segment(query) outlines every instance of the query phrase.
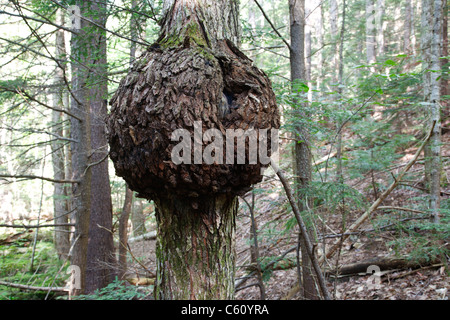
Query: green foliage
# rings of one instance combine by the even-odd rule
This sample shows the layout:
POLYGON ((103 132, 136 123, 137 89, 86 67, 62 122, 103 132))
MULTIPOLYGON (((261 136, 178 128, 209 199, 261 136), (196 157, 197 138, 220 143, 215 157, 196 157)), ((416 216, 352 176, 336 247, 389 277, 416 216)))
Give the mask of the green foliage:
MULTIPOLYGON (((387 246, 399 255, 405 255, 406 251, 409 260, 417 262, 426 262, 439 260, 450 254, 448 247, 445 244, 450 236, 450 200, 446 199, 441 202, 441 222, 435 223, 431 220, 430 215, 413 215, 406 213, 400 213, 381 216, 373 222, 375 229, 384 226, 392 226, 391 230, 395 231, 396 235, 395 239, 387 243, 387 246)), ((419 207, 418 209, 427 210, 419 207)))
MULTIPOLYGON (((36 245, 36 249, 34 258, 33 269, 30 268, 32 253, 32 241, 31 237, 25 237, 9 245, 0 246, 0 279, 7 282, 35 286, 47 287, 54 286, 64 286, 65 275, 64 271, 59 272, 62 266, 57 257, 56 252, 52 243, 45 241, 38 241, 36 245), (58 273, 63 276, 57 277, 58 273)), ((17 289, 0 286, 0 300, 44 299, 48 292, 30 292, 17 289)))
POLYGON ((87 295, 81 295, 74 298, 74 300, 139 300, 145 298, 146 294, 138 290, 138 287, 130 285, 125 281, 120 281, 116 278, 114 281, 107 286, 101 289, 97 289, 93 294, 87 295))

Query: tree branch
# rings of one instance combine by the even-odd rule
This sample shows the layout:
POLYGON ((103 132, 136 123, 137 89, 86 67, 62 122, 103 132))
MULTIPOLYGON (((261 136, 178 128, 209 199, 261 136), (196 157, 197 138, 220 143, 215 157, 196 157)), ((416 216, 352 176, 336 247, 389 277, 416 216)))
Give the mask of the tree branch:
POLYGON ((264 10, 258 2, 259 1, 255 0, 254 1, 262 13, 264 17, 270 25, 275 32, 286 45, 289 49, 291 52, 292 50, 291 46, 287 41, 279 32, 275 27, 268 16, 267 15, 264 10))
POLYGON ((316 257, 314 253, 314 248, 310 238, 305 224, 301 216, 300 211, 294 198, 293 193, 287 180, 282 171, 278 168, 276 164, 272 163, 273 168, 280 180, 283 185, 284 189, 293 211, 296 219, 301 231, 301 235, 306 245, 307 253, 310 259, 317 277, 320 288, 322 293, 325 300, 331 300, 326 285, 320 266, 316 257))
POLYGON ((31 180, 38 179, 54 183, 78 183, 81 181, 77 180, 62 180, 49 178, 45 177, 30 175, 16 175, 4 174, 0 174, 0 178, 5 178, 20 179, 24 179, 31 180))
POLYGON ((18 284, 2 281, 0 281, 0 285, 26 290, 39 291, 43 291, 62 292, 66 293, 70 290, 68 288, 60 287, 43 287, 33 286, 18 284))

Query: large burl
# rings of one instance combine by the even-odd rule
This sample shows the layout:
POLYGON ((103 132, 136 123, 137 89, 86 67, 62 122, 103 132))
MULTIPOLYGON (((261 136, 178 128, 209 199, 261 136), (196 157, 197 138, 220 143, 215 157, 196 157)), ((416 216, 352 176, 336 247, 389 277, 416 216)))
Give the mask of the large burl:
MULTIPOLYGON (((193 37, 186 36, 181 43, 172 43, 166 40, 149 47, 122 81, 111 101, 111 111, 108 121, 108 136, 110 147, 110 156, 114 163, 117 175, 124 178, 130 188, 138 193, 140 197, 150 199, 176 193, 177 197, 194 199, 217 194, 240 195, 262 179, 261 169, 269 165, 259 161, 250 165, 248 152, 245 164, 237 164, 237 142, 234 148, 234 160, 232 164, 226 162, 226 153, 225 138, 227 130, 278 129, 280 125, 280 118, 271 84, 266 74, 253 65, 251 61, 229 40, 218 41, 212 50, 206 43, 202 45, 193 37), (200 124, 203 132, 209 129, 217 129, 224 135, 223 160, 211 164, 204 163, 194 164, 194 126, 200 124), (172 157, 172 151, 182 140, 172 141, 173 131, 184 128, 191 134, 191 164, 174 164, 172 157)), ((211 142, 207 140, 200 141, 203 148, 207 147, 211 142)), ((249 145, 247 141, 245 150, 249 152, 249 145)), ((270 134, 268 144, 270 156, 270 134)))

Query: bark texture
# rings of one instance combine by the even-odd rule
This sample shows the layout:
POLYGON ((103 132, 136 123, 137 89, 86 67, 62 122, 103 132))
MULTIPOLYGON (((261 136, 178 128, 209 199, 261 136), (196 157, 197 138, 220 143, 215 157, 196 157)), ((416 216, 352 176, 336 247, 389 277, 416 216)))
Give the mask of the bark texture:
POLYGON ((156 215, 158 224, 158 233, 157 240, 158 270, 155 288, 155 299, 200 300, 224 299, 229 300, 234 298, 235 250, 235 218, 237 213, 238 203, 237 198, 223 195, 204 199, 201 210, 193 212, 189 204, 175 197, 162 198, 156 201, 157 205, 156 215))
POLYGON ((81 28, 77 35, 72 35, 71 54, 73 59, 72 66, 72 91, 71 112, 79 119, 71 118, 72 146, 72 162, 74 179, 81 181, 74 185, 74 206, 76 210, 75 217, 74 250, 71 264, 80 267, 81 275, 81 289, 74 290, 71 294, 90 293, 109 284, 115 277, 115 267, 114 247, 112 233, 112 208, 107 157, 108 153, 105 126, 107 110, 107 72, 106 49, 106 34, 101 28, 89 22, 90 19, 100 26, 105 26, 107 17, 106 4, 99 3, 92 1, 80 1, 76 3, 80 8, 81 14, 85 19, 81 19, 81 28))
MULTIPOLYGON (((266 74, 257 68, 236 46, 239 41, 238 2, 233 0, 208 1, 204 0, 165 0, 160 37, 133 66, 128 76, 124 78, 111 101, 111 112, 108 123, 110 154, 118 176, 122 176, 131 189, 137 192, 139 197, 155 200, 158 226, 156 299, 232 299, 234 295, 234 237, 238 195, 245 192, 262 179, 261 169, 268 165, 259 160, 251 163, 247 160, 241 164, 237 161, 237 143, 232 146, 234 162, 226 161, 228 155, 220 141, 219 135, 225 137, 227 130, 276 129, 280 128, 280 118, 271 84, 266 74), (180 142, 172 140, 172 134, 181 128, 189 135, 182 140, 192 147, 181 152, 192 163, 174 164, 171 153, 180 142), (209 129, 214 130, 215 146, 213 163, 206 163, 202 157, 203 151, 210 147, 210 140, 202 136, 209 129)), ((248 156, 249 142, 245 146, 248 156)))
MULTIPOLYGON (((295 91, 297 81, 306 81, 305 50, 305 1, 292 0, 289 2, 290 12, 291 51, 290 53, 291 79, 295 91)), ((312 168, 310 148, 310 136, 308 131, 298 125, 295 129, 295 137, 296 141, 294 149, 294 170, 296 178, 298 205, 301 211, 307 211, 306 209, 312 205, 312 203, 307 204, 307 200, 302 194, 301 190, 305 190, 308 186, 312 178, 312 168)), ((308 255, 305 241, 302 237, 299 241, 301 249, 302 263, 301 281, 302 287, 302 297, 309 300, 315 299, 319 298, 315 285, 310 257, 308 255)), ((301 118, 305 116, 305 112, 303 111, 304 105, 300 105, 293 111, 296 117, 301 118)), ((299 104, 295 99, 294 103, 299 104)), ((309 220, 309 216, 304 218, 309 220)))
MULTIPOLYGON (((180 196, 195 198, 208 194, 241 194, 247 191, 250 186, 261 180, 261 163, 251 165, 227 164, 225 151, 220 165, 188 164, 175 165, 171 158, 173 148, 179 143, 171 140, 172 133, 178 129, 189 130, 194 147, 194 123, 199 121, 202 125, 202 133, 209 129, 217 129, 225 137, 227 129, 266 129, 279 128, 279 115, 274 94, 268 77, 261 71, 252 65, 250 60, 228 40, 217 42, 215 49, 200 45, 195 37, 199 35, 194 32, 193 36, 186 36, 181 46, 167 45, 170 40, 166 39, 150 48, 147 52, 134 66, 131 72, 121 83, 117 92, 110 102, 112 107, 109 122, 109 140, 111 148, 111 158, 114 162, 117 175, 123 177, 132 189, 138 192, 140 196, 150 199, 162 193, 176 193, 180 196), (223 118, 219 117, 218 107, 224 94, 232 99, 229 113, 223 118)), ((201 140, 202 150, 210 143, 201 140)), ((194 148, 192 148, 192 159, 194 163, 194 148)))
MULTIPOLYGON (((53 196, 54 214, 54 218, 55 224, 62 225, 68 223, 68 215, 69 209, 65 185, 59 183, 55 183, 53 196)), ((51 145, 52 153, 52 163, 55 180, 66 180, 65 169, 65 161, 64 142, 55 138, 51 145)), ((55 246, 59 259, 64 260, 67 258, 70 247, 70 235, 68 227, 61 226, 55 228, 55 246)), ((60 109, 64 109, 64 82, 65 64, 59 64, 54 76, 55 91, 53 94, 53 103, 55 108, 60 109)), ((64 130, 63 126, 64 118, 62 113, 58 111, 52 111, 52 133, 60 137, 64 137, 64 130)), ((64 29, 56 31, 55 44, 56 56, 62 60, 66 52, 65 47, 65 40, 64 29)), ((64 26, 64 14, 60 11, 57 12, 57 23, 64 26)))

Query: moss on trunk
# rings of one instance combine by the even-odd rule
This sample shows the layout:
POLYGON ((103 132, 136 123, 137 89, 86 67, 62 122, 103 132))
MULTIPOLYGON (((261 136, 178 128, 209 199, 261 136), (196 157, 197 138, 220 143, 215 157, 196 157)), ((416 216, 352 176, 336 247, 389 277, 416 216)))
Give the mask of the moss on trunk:
POLYGON ((235 249, 235 219, 237 211, 237 198, 222 195, 203 199, 198 210, 194 210, 183 200, 171 197, 156 200, 157 207, 156 214, 158 225, 157 252, 158 259, 157 278, 155 290, 155 298, 169 300, 188 300, 234 299, 235 249))

